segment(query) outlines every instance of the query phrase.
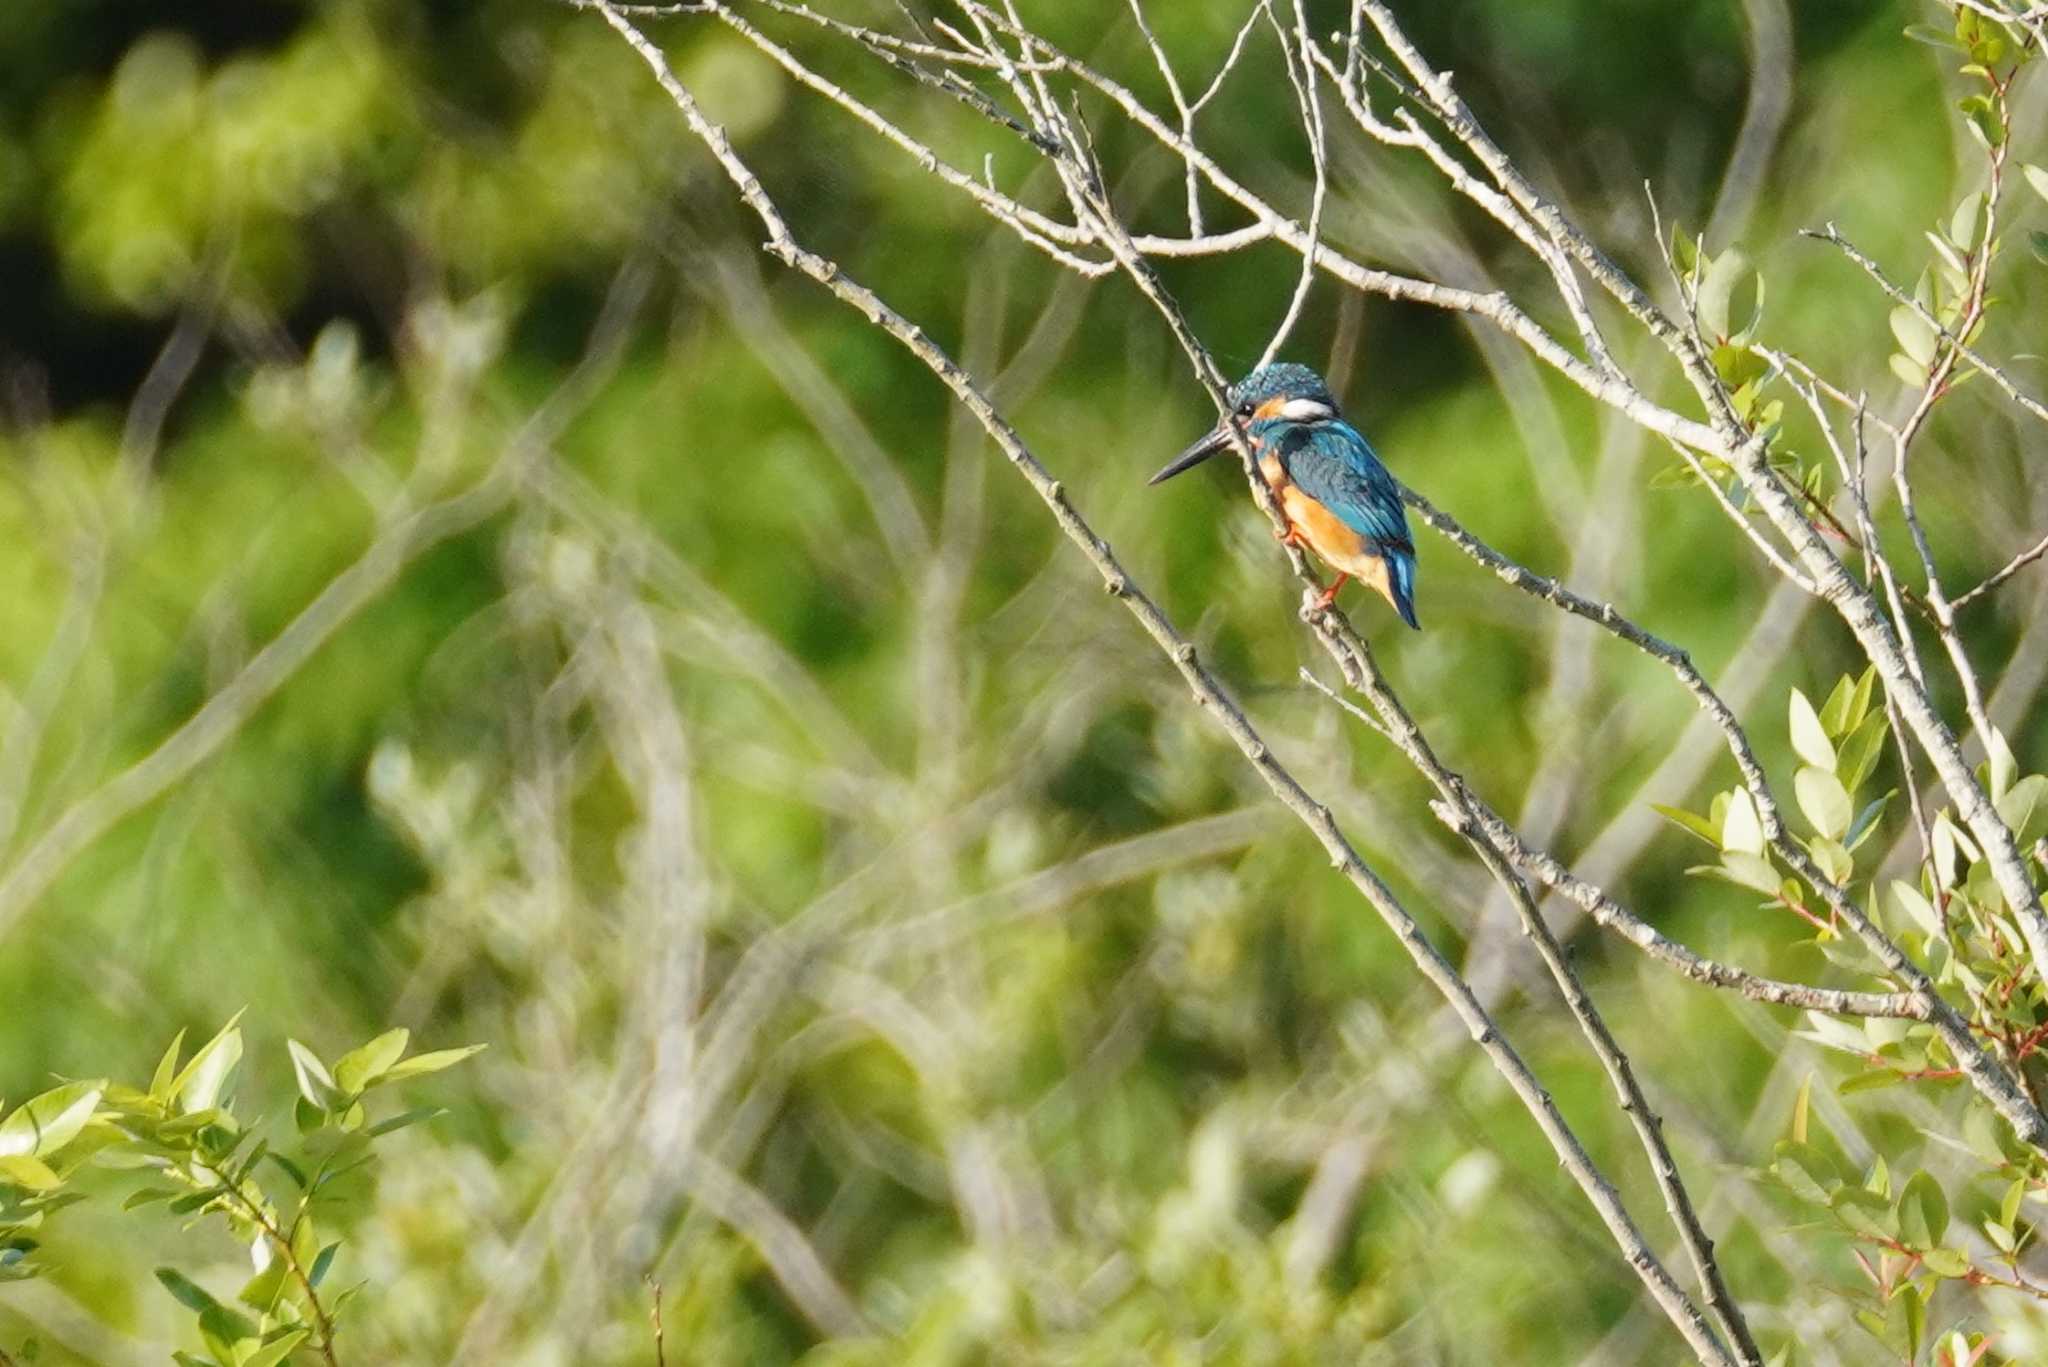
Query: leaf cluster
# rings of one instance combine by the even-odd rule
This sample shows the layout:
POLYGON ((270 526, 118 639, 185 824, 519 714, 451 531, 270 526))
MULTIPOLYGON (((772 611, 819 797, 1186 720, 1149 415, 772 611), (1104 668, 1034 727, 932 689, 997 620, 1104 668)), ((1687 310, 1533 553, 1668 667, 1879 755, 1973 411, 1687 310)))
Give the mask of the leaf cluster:
POLYGON ((55 1211, 86 1198, 85 1179, 91 1169, 127 1174, 135 1183, 120 1208, 132 1212, 157 1207, 193 1226, 214 1223, 248 1248, 254 1273, 230 1300, 220 1298, 174 1267, 157 1268, 157 1281, 192 1314, 205 1354, 177 1353, 185 1367, 274 1367, 302 1347, 331 1360, 336 1318, 360 1288, 322 1295, 343 1241, 324 1227, 338 1181, 372 1163, 378 1139, 440 1113, 433 1108, 406 1110, 372 1122, 367 1105, 379 1089, 438 1072, 474 1054, 481 1045, 408 1055, 409 1031, 389 1030, 328 1064, 298 1040, 287 1041, 298 1087, 293 1134, 274 1144, 264 1125, 237 1112, 232 1086, 245 1051, 239 1013, 187 1058, 182 1032, 172 1040, 145 1087, 98 1079, 69 1081, 28 1100, 0 1119, 0 1280, 22 1280, 38 1274, 39 1231, 55 1211))

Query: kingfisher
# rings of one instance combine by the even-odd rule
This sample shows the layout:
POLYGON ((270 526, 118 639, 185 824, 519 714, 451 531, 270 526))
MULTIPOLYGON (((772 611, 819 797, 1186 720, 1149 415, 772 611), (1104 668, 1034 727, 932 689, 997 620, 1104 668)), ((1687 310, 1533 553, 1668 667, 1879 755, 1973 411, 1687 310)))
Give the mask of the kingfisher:
POLYGON ((1230 446, 1232 417, 1243 423, 1260 473, 1278 500, 1288 524, 1281 541, 1311 550, 1339 572, 1315 605, 1318 610, 1329 607, 1344 584, 1353 577, 1382 594, 1409 627, 1420 629, 1413 603, 1416 563, 1414 546, 1397 484, 1364 436, 1342 418, 1330 389, 1320 375, 1303 364, 1279 363, 1260 368, 1228 390, 1230 413, 1149 480, 1154 486, 1191 468, 1230 446))

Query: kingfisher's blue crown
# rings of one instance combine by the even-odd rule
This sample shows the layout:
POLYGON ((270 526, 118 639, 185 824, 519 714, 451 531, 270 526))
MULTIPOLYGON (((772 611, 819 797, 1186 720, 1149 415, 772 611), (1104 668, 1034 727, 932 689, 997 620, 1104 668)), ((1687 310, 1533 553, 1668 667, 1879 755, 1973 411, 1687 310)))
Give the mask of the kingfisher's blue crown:
POLYGON ((1309 367, 1297 363, 1283 362, 1262 367, 1231 387, 1228 396, 1233 409, 1252 408, 1275 398, 1301 398, 1321 401, 1335 408, 1335 399, 1322 377, 1309 367))

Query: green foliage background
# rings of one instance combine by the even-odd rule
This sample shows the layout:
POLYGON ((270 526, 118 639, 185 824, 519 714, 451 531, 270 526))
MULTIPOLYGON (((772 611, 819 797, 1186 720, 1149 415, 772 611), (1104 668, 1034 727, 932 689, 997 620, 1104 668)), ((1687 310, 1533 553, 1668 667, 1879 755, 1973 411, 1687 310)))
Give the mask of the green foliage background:
MULTIPOLYGON (((1665 1361, 1679 1351, 1526 1119, 1306 836, 1279 820, 1158 659, 922 369, 841 305, 754 254, 759 234, 631 55, 596 17, 534 0, 426 6, 339 0, 161 10, 106 3, 0 6, 0 679, 6 687, 0 794, 12 862, 71 804, 150 752, 370 543, 379 499, 406 478, 442 491, 480 474, 581 358, 609 293, 646 284, 617 359, 547 453, 611 522, 533 492, 416 559, 194 773, 94 842, 0 931, 0 1096, 20 1098, 60 1075, 144 1075, 175 1029, 202 1038, 246 1004, 245 1093, 289 1108, 288 1034, 333 1054, 389 1024, 491 1050, 433 1086, 451 1116, 401 1136, 355 1233, 359 1362, 650 1362, 644 1271, 663 1283, 672 1361, 1665 1361), (647 791, 600 674, 644 625, 660 657, 639 697, 681 736, 688 821, 661 828, 702 890, 712 989, 747 947, 854 879, 821 969, 790 968, 701 1142, 811 1238, 839 1282, 898 1342, 824 1344, 744 1230, 688 1195, 693 1156, 626 1144, 647 1101, 645 974, 665 948, 633 874, 647 791), (898 471, 928 536, 959 548, 963 579, 896 561, 787 352, 808 356, 898 471), (1334 1152, 1364 1173, 1320 1270, 1289 1271, 1296 1209, 1334 1152), (180 319, 206 342, 152 446, 129 407, 180 319), (1216 844, 1097 878, 1090 851, 1243 808, 1216 844), (900 947, 886 928, 949 907, 946 934, 900 947)), ((985 373, 1018 359, 1018 426, 1447 947, 1481 978, 1531 981, 1532 962, 1392 751, 1304 687, 1294 591, 1232 472, 1147 491, 1142 478, 1211 418, 1169 339, 1127 286, 1069 279, 708 19, 653 29, 807 238, 985 373)), ((1859 664, 1832 618, 1771 600, 1773 581, 1702 493, 1646 488, 1670 455, 1444 316, 1321 287, 1291 352, 1319 364, 1398 473, 1506 553, 1606 598, 1749 688, 1743 714, 1781 765, 1787 687, 1818 697, 1859 664)), ((1717 751, 1647 792, 1693 709, 1650 662, 1550 618, 1425 534, 1418 636, 1361 598, 1355 608, 1442 754, 1499 808, 1545 811, 1560 854, 1633 830, 1616 889, 1663 930, 1721 958, 1808 980, 1830 971, 1795 920, 1681 873, 1696 856, 1645 804, 1694 803, 1733 778, 1717 751)), ((1480 0, 1400 8, 1479 113, 1645 279, 1660 278, 1641 183, 1694 231, 1709 213, 1750 87, 1740 6, 1679 0, 1480 0)), ((1795 232, 1830 219, 1909 278, 1932 226, 1979 174, 1939 54, 1899 36, 1932 5, 1799 2, 1790 114, 1740 239, 1770 282, 1766 339, 1892 402, 1884 303, 1847 262, 1795 232)), ((1842 1075, 1781 1014, 1708 994, 1581 930, 1576 957, 1647 1080, 1766 1341, 1807 1335, 1821 1361, 1891 1361, 1846 1318, 1854 1264, 1748 1169, 1767 1161, 1803 1077, 1842 1075)), ((180 1330, 148 1242, 101 1201, 68 1212, 48 1285, 0 1289, 0 1349, 36 1337, 45 1362, 160 1361, 180 1330)), ((2043 484, 2020 434, 1973 394, 1937 422, 1923 507, 1956 582, 1975 582, 2042 526, 2043 484)), ((1328 228, 1368 260, 1410 263, 1449 243, 1455 265, 1537 298, 1541 283, 1493 230, 1442 198, 1420 164, 1344 140, 1328 228)), ((1646 1220, 1658 1202, 1604 1082, 1546 989, 1512 995, 1506 1023, 1646 1220)), ((1281 313, 1296 263, 1272 247, 1164 270, 1227 369, 1250 363, 1281 313)), ((1205 143, 1264 191, 1300 198, 1307 164, 1270 43, 1204 118, 1205 143)), ((844 51, 817 60, 967 165, 1049 196, 1025 149, 844 51)), ((1027 5, 1056 39, 1164 96, 1121 6, 1027 5)), ((1830 1120, 1941 1165, 1919 1130, 1959 1099, 1938 1088, 1825 1103, 1830 1120)), ((1142 228, 1179 227, 1177 174, 1104 119, 1105 153, 1142 228)), ((1161 40, 1192 71, 1221 59, 1239 5, 1159 5, 1161 40)), ((1968 624, 1984 660, 2026 652, 2041 592, 2026 580, 1968 624)), ((2040 270, 2001 277, 2000 354, 2043 351, 2040 270)), ((2021 1305, 1957 1304, 2010 1353, 2048 1343, 2021 1305)), ((2031 684, 2000 704, 2023 772, 2048 763, 2031 684)), ((224 1292, 245 1252, 223 1239, 208 1255, 224 1292)))

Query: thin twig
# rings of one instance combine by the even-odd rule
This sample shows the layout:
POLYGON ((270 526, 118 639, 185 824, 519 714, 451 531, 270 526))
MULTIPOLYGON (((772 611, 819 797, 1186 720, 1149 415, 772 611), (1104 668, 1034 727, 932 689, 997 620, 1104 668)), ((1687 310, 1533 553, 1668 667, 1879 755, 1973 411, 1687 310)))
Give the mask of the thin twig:
POLYGON ((650 1315, 656 1367, 666 1367, 664 1326, 663 1322, 662 1299, 663 1290, 661 1282, 650 1275, 646 1280, 650 1295, 650 1315))
POLYGON ((306 1270, 292 1248, 291 1241, 260 1203, 231 1184, 224 1188, 223 1195, 239 1204, 246 1215, 263 1233, 273 1246, 298 1284, 314 1317, 319 1337, 314 1346, 329 1367, 339 1367, 334 1347, 334 1324, 306 1270))
POLYGON ((2003 567, 1969 590, 1950 601, 1951 610, 1959 610, 1995 590, 2027 566, 2048 556, 2048 536, 2044 536, 2041 540, 2016 555, 2003 567))
POLYGON ((1307 234, 1312 249, 1304 253, 1298 279, 1287 308, 1258 361, 1258 369, 1270 365, 1279 354, 1299 320, 1315 277, 1313 244, 1320 239, 1328 188, 1327 139, 1303 0, 1295 0, 1295 42, 1290 46, 1285 26, 1267 10, 1282 52, 1284 66, 1296 95, 1312 161, 1313 179, 1307 234))

